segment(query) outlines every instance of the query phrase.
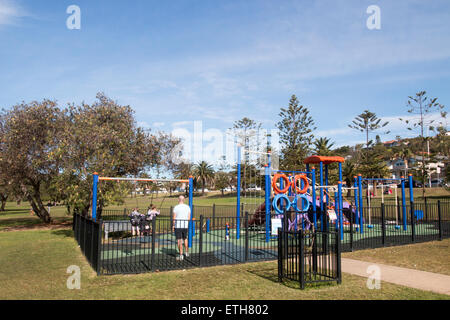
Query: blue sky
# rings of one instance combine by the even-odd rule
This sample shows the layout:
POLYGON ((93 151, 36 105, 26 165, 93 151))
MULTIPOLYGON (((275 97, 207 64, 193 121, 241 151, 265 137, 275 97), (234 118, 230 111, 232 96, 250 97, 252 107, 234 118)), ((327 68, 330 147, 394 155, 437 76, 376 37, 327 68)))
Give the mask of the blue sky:
POLYGON ((391 134, 381 138, 388 141, 398 134, 405 136, 411 135, 397 118, 406 114, 407 97, 423 90, 446 106, 450 105, 450 2, 446 0, 419 1, 415 0, 245 1, 164 1, 0 0, 0 107, 7 108, 22 101, 40 100, 44 98, 56 99, 61 105, 93 101, 97 92, 102 91, 120 103, 133 106, 140 125, 167 131, 182 127, 192 131, 193 121, 202 121, 203 129, 213 128, 224 130, 232 126, 233 121, 245 116, 261 122, 266 129, 275 128, 280 107, 287 106, 290 96, 295 93, 302 104, 309 108, 318 128, 316 135, 330 137, 338 146, 364 141, 364 136, 346 127, 355 116, 367 109, 390 121, 391 134), (73 3, 81 8, 81 30, 69 30, 66 26, 66 8, 73 3), (377 4, 381 10, 381 30, 370 30, 366 27, 367 7, 377 4))

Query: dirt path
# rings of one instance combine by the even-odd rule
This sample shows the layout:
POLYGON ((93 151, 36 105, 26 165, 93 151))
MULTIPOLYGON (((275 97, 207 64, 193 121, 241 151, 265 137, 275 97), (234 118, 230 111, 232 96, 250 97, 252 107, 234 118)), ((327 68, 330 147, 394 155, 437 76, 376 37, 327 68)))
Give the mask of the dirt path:
POLYGON ((437 293, 450 295, 450 276, 434 273, 392 266, 378 263, 368 262, 344 258, 342 258, 342 272, 369 278, 370 274, 367 269, 371 266, 378 266, 380 271, 381 281, 392 283, 418 289, 437 293))

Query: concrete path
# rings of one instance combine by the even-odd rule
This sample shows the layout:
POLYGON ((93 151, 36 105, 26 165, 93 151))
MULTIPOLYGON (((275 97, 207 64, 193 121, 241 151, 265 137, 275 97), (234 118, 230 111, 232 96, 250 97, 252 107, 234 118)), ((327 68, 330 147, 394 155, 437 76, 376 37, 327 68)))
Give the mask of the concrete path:
POLYGON ((437 293, 450 295, 450 276, 434 273, 399 267, 377 263, 363 261, 344 258, 342 258, 342 272, 364 277, 368 277, 373 273, 368 271, 368 266, 378 266, 380 269, 381 281, 392 283, 418 289, 437 293))

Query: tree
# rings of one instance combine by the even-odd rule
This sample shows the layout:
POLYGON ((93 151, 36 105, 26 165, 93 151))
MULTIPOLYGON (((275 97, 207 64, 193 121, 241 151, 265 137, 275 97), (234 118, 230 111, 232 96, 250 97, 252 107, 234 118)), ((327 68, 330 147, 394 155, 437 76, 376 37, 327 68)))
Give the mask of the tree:
POLYGON ((303 160, 309 155, 312 142, 314 137, 313 132, 316 128, 307 108, 302 105, 299 105, 299 101, 295 95, 292 95, 288 108, 281 108, 279 115, 281 119, 277 124, 277 127, 279 131, 280 142, 282 146, 281 153, 281 160, 280 162, 285 170, 294 170, 303 168, 303 160))
POLYGON ((253 137, 257 136, 262 125, 259 123, 249 118, 245 117, 240 120, 234 122, 232 129, 238 139, 238 143, 246 149, 249 149, 254 146, 255 141, 251 141, 253 137))
POLYGON ((222 196, 224 195, 224 189, 230 186, 231 178, 229 173, 223 171, 219 171, 215 173, 214 178, 215 187, 221 190, 222 196))
POLYGON ((8 111, 3 110, 0 116, 0 171, 6 175, 6 180, 21 191, 37 216, 46 223, 50 223, 52 220, 43 203, 42 196, 42 190, 48 187, 52 181, 61 172, 61 157, 57 152, 63 130, 65 118, 63 113, 57 106, 56 101, 45 100, 38 102, 24 103, 14 106, 8 111))
MULTIPOLYGON (((357 167, 354 161, 349 160, 349 161, 344 162, 342 169, 342 172, 343 178, 348 188, 352 187, 354 179, 354 175, 355 177, 357 173, 357 170, 356 172, 357 167)), ((347 197, 351 197, 351 189, 347 189, 347 197)))
POLYGON ((324 156, 328 156, 332 154, 331 148, 333 147, 334 143, 335 142, 331 143, 330 142, 331 139, 322 137, 317 139, 314 142, 314 152, 318 155, 324 156))
MULTIPOLYGON (((243 147, 243 158, 244 162, 242 166, 242 171, 244 176, 246 176, 246 168, 250 161, 250 153, 245 150, 259 151, 260 145, 259 138, 260 138, 259 134, 262 126, 262 124, 255 121, 249 118, 245 117, 240 120, 234 122, 232 129, 234 133, 237 138, 238 144, 243 147)), ((246 181, 243 181, 243 189, 246 190, 246 181)))
MULTIPOLYGON (((372 140, 369 140, 369 134, 374 131, 387 126, 389 122, 385 122, 381 124, 381 119, 378 118, 375 113, 370 112, 369 110, 365 110, 363 113, 355 117, 351 124, 347 125, 351 128, 359 131, 365 133, 366 139, 366 150, 368 153, 369 147, 372 143, 372 140)), ((389 131, 384 133, 389 134, 389 131)), ((368 155, 366 152, 366 158, 368 155)))
POLYGON ((418 118, 407 118, 409 119, 398 118, 407 125, 407 129, 411 131, 420 130, 421 146, 421 152, 422 156, 421 167, 422 193, 423 197, 425 194, 425 181, 427 161, 426 152, 425 150, 428 139, 424 134, 425 127, 431 131, 435 131, 437 127, 442 127, 443 123, 429 118, 434 113, 439 112, 441 119, 445 119, 447 114, 444 110, 445 107, 441 104, 437 102, 437 98, 429 99, 426 95, 426 91, 421 91, 416 93, 415 97, 409 96, 407 103, 408 110, 407 111, 409 114, 418 116, 418 118))
MULTIPOLYGON (((91 105, 83 103, 79 106, 70 105, 67 111, 67 123, 64 131, 62 144, 55 152, 64 160, 64 171, 56 183, 65 195, 65 202, 68 207, 78 211, 83 214, 87 214, 92 202, 92 173, 97 172, 103 176, 113 176, 117 177, 130 176, 137 176, 153 168, 157 165, 163 165, 163 155, 169 153, 179 141, 165 135, 154 135, 137 126, 134 116, 134 112, 130 106, 121 106, 100 92, 95 102, 91 105)), ((103 182, 98 184, 97 211, 100 216, 102 208, 110 203, 121 204, 124 196, 130 192, 130 186, 125 183, 103 182)))
POLYGON ((204 190, 207 182, 212 182, 214 178, 214 171, 211 165, 204 161, 200 161, 194 168, 194 176, 196 180, 201 182, 202 188, 202 195, 204 195, 204 190))

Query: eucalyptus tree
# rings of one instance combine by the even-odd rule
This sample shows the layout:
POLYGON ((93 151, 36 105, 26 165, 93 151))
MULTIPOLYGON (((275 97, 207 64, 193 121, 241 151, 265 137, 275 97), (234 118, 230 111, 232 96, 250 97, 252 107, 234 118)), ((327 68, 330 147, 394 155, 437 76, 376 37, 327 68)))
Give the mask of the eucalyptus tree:
POLYGON ((49 187, 54 178, 58 176, 63 167, 62 157, 58 152, 65 123, 64 113, 60 109, 55 101, 44 99, 46 100, 18 104, 7 110, 2 110, 0 117, 0 170, 5 180, 27 199, 36 215, 44 222, 49 223, 53 220, 44 205, 42 191, 49 187))
MULTIPOLYGON (((58 155, 64 160, 64 170, 57 182, 60 190, 64 190, 66 197, 65 202, 69 207, 86 215, 91 206, 92 196, 92 174, 96 172, 103 176, 138 176, 157 166, 163 165, 164 154, 169 154, 178 141, 167 135, 153 134, 137 126, 132 107, 120 105, 100 92, 95 102, 91 105, 83 103, 79 106, 70 105, 67 111, 67 124, 65 128, 63 142, 57 151, 58 155)), ((130 188, 129 184, 123 183, 104 182, 98 186, 97 210, 100 215, 102 208, 110 203, 118 204, 122 203, 130 188)))

